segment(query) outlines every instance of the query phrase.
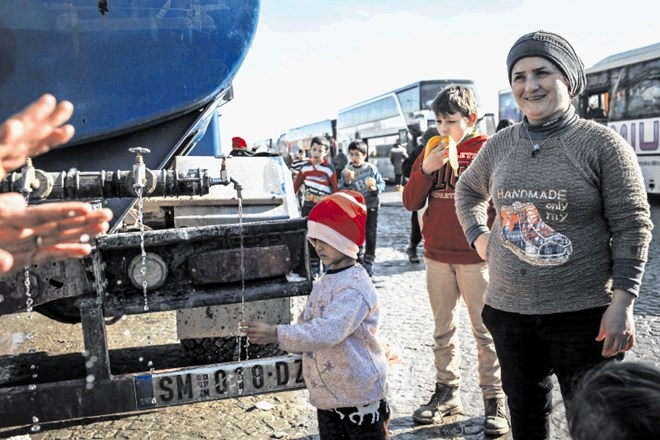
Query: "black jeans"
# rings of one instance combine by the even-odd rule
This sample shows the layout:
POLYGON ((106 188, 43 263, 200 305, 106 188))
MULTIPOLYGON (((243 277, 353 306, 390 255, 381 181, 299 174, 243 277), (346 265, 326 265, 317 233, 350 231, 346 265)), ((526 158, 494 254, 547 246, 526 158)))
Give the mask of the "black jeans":
POLYGON ((565 406, 569 407, 572 394, 577 381, 586 370, 614 358, 605 359, 601 355, 603 343, 595 341, 606 306, 574 312, 543 315, 525 315, 500 311, 486 305, 482 312, 483 321, 492 336, 501 367, 503 389, 507 397, 510 412, 513 438, 527 440, 548 439, 550 435, 549 416, 552 410, 551 377, 553 373, 557 376, 565 406))
POLYGON ((366 414, 362 413, 356 408, 339 408, 336 410, 325 410, 317 409, 317 415, 320 440, 348 439, 353 440, 384 440, 389 438, 387 430, 390 416, 389 405, 384 399, 380 403, 376 417, 372 414, 366 414))
POLYGON ((411 218, 411 226, 410 241, 409 246, 412 248, 416 248, 422 240, 422 235, 418 218, 418 211, 412 211, 411 218))
MULTIPOLYGON (((307 242, 308 248, 309 250, 310 262, 313 266, 315 264, 318 266, 320 263, 320 259, 313 245, 308 241, 307 242)), ((308 217, 312 209, 316 205, 309 203, 304 203, 301 209, 301 215, 304 217, 308 217)))
POLYGON ((377 237, 377 228, 378 212, 379 208, 368 208, 365 229, 365 248, 364 255, 373 262, 375 256, 377 237))

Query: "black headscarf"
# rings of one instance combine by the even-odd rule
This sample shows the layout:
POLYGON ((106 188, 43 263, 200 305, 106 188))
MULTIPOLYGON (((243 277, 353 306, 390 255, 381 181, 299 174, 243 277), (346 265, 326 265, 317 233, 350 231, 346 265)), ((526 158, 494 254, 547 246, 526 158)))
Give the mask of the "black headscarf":
POLYGON ((586 79, 583 63, 573 48, 568 41, 558 34, 540 30, 525 35, 518 39, 511 48, 507 57, 507 65, 509 81, 511 83, 512 68, 517 61, 523 58, 536 56, 547 59, 557 66, 568 82, 569 92, 572 97, 579 95, 584 89, 586 85, 586 79))

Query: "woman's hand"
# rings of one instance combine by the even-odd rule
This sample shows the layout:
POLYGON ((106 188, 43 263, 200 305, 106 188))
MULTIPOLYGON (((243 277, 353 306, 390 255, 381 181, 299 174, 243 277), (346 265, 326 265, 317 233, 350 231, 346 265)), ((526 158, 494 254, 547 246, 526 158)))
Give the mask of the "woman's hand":
POLYGON ((276 343, 278 342, 277 333, 277 327, 260 322, 250 321, 241 321, 239 324, 239 329, 241 333, 247 335, 248 339, 251 343, 259 344, 276 343))
POLYGON ((602 352, 602 357, 610 357, 629 350, 634 346, 635 340, 635 329, 633 311, 634 301, 635 297, 620 289, 615 289, 613 293, 612 301, 606 310, 602 318, 598 335, 595 341, 604 341, 602 352))
POLYGON ((44 153, 54 146, 68 142, 73 136, 75 131, 72 125, 65 125, 72 115, 74 106, 68 101, 63 101, 58 104, 54 96, 46 94, 20 112, 12 116, 0 125, 0 178, 4 178, 6 173, 18 168, 24 164, 27 158, 44 153))
POLYGON ((490 236, 490 232, 486 232, 478 236, 473 243, 476 250, 480 257, 485 261, 487 261, 486 257, 487 255, 487 248, 490 236))
POLYGON ((17 270, 23 266, 86 256, 91 252, 90 240, 99 234, 107 231, 112 214, 109 209, 95 210, 88 203, 78 202, 62 202, 26 207, 25 200, 17 193, 0 194, 0 273, 17 270))

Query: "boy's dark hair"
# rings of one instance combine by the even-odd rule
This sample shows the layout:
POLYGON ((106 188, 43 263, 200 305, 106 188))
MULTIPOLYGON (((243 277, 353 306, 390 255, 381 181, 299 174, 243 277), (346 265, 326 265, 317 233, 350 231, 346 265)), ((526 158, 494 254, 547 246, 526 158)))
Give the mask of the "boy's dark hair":
POLYGON ((312 138, 310 145, 310 147, 315 144, 319 145, 324 146, 326 151, 328 151, 330 146, 330 143, 328 139, 324 136, 316 136, 312 138))
POLYGON ((431 108, 435 115, 448 115, 459 112, 468 119, 471 113, 477 114, 478 110, 476 99, 471 90, 465 86, 452 84, 446 87, 438 94, 431 104, 431 108))
POLYGON ((657 419, 660 412, 660 371, 652 366, 637 362, 621 362, 611 361, 586 373, 580 382, 567 406, 567 417, 570 434, 573 440, 592 440, 643 439, 660 438, 660 424, 657 419))
POLYGON ((367 145, 364 141, 360 139, 356 139, 350 143, 348 147, 348 151, 356 150, 360 152, 364 155, 366 156, 367 154, 367 145))

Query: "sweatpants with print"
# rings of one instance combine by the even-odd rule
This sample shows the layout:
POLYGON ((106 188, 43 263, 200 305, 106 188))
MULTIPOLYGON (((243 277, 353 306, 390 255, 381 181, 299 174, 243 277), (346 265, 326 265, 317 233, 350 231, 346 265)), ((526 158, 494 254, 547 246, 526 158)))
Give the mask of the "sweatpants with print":
POLYGON ((390 415, 389 405, 386 400, 382 400, 376 403, 359 408, 353 407, 339 408, 327 410, 317 409, 317 415, 320 440, 350 439, 351 440, 385 440, 389 439, 388 427, 390 415))
POLYGON ((435 323, 434 338, 434 352, 436 372, 436 382, 458 388, 461 382, 460 373, 460 353, 458 329, 460 324, 460 303, 461 297, 466 306, 471 323, 471 329, 477 345, 479 383, 484 399, 501 398, 505 397, 502 387, 500 367, 492 337, 482 321, 481 313, 484 306, 483 297, 488 281, 488 268, 486 263, 470 264, 448 264, 425 258, 427 289, 435 323))

